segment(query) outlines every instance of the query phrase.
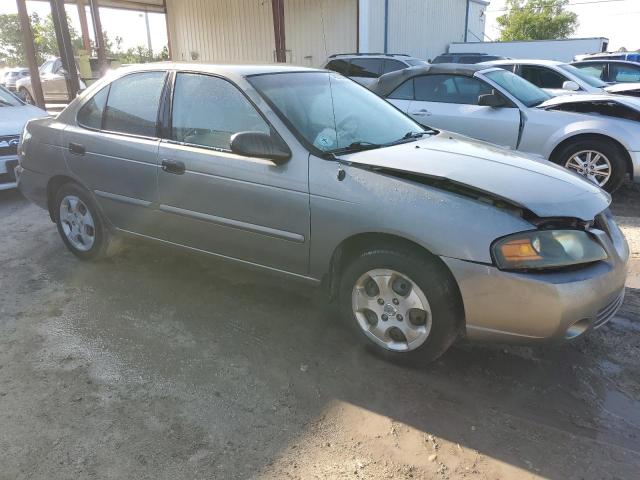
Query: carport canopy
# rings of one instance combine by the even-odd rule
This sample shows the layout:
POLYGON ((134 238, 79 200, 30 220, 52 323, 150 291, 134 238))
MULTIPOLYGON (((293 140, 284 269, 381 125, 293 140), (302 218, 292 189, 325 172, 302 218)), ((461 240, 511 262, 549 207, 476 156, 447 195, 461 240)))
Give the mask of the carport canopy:
MULTIPOLYGON (((69 30, 63 5, 68 4, 77 5, 81 25, 83 42, 85 50, 90 50, 89 32, 85 10, 85 4, 90 7, 93 24, 94 35, 99 63, 103 72, 107 67, 102 30, 99 12, 99 7, 145 12, 166 13, 166 5, 165 0, 34 0, 50 3, 60 56, 64 67, 69 74, 67 81, 67 88, 70 100, 74 98, 79 90, 79 79, 76 73, 74 57, 69 30)), ((31 78, 35 102, 40 108, 45 108, 44 100, 35 53, 34 39, 26 6, 26 0, 16 0, 22 31, 25 50, 31 78)))

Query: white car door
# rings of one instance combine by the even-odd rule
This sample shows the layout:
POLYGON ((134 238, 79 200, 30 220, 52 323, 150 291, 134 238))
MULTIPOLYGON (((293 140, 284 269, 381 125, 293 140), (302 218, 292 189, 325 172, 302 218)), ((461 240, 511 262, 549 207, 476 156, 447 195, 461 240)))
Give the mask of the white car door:
MULTIPOLYGON (((475 78, 455 75, 427 75, 413 78, 413 97, 406 110, 409 115, 421 124, 458 133, 509 148, 515 148, 517 144, 520 124, 520 113, 518 108, 507 100, 508 106, 497 108, 477 105, 479 96, 492 93, 493 88, 485 82, 475 78)), ((404 94, 408 96, 409 87, 405 86, 404 94)))

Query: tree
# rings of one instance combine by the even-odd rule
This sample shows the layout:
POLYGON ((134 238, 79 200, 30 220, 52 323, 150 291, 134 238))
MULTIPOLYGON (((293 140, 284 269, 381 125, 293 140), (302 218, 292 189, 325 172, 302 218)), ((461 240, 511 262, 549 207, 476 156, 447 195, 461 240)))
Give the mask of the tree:
POLYGON ((574 33, 578 25, 578 19, 576 14, 565 9, 569 0, 506 0, 507 13, 496 19, 501 29, 501 41, 563 39, 568 37, 574 33))
MULTIPOLYGON (((23 39, 18 14, 0 14, 0 60, 4 60, 8 66, 25 66, 27 63, 23 46, 23 39)), ((43 19, 36 13, 32 13, 30 19, 33 35, 34 44, 36 52, 36 60, 38 64, 42 64, 47 57, 58 56, 58 47, 52 17, 49 15, 43 19)), ((82 48, 82 42, 76 30, 69 24, 69 30, 73 46, 75 50, 82 48)))

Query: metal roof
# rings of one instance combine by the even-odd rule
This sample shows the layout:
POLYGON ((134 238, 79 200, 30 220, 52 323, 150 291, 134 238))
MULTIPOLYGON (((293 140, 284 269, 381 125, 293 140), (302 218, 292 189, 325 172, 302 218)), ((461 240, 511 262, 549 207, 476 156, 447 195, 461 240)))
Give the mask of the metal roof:
MULTIPOLYGON (((128 10, 153 12, 160 13, 166 13, 166 4, 165 0, 99 0, 99 7, 111 8, 128 10)), ((77 5, 77 0, 63 0, 67 4, 77 5)), ((84 4, 88 6, 88 0, 84 0, 84 4)), ((35 0, 38 1, 49 2, 49 0, 35 0)))

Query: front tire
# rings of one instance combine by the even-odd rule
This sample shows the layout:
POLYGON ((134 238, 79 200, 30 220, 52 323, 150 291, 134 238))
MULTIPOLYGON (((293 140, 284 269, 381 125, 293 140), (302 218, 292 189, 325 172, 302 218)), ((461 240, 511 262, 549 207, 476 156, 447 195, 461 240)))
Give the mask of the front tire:
POLYGON ((554 162, 581 175, 610 193, 618 189, 624 180, 627 170, 624 154, 619 146, 607 140, 595 138, 578 141, 570 144, 555 155, 554 162))
POLYGON ((446 267, 434 257, 421 252, 391 248, 379 248, 365 251, 352 260, 342 272, 339 289, 339 303, 342 316, 352 328, 356 336, 369 349, 389 360, 425 365, 440 357, 451 345, 459 334, 464 322, 462 309, 456 282, 446 267))
POLYGON ((111 236, 103 217, 89 193, 74 183, 67 183, 60 188, 55 197, 55 215, 58 231, 66 247, 75 255, 82 260, 96 260, 106 256, 111 240, 111 236))
POLYGON ((30 92, 26 89, 22 88, 18 91, 23 95, 25 102, 31 105, 35 105, 35 101, 33 97, 30 92))

